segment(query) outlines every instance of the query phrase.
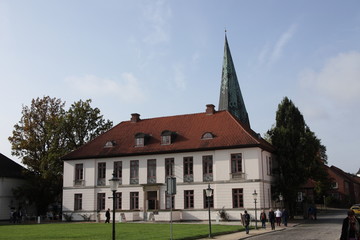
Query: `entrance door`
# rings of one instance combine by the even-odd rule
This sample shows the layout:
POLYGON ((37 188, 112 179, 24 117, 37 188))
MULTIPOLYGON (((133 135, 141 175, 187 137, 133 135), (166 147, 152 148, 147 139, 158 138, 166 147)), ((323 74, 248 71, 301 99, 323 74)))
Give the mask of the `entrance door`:
POLYGON ((148 209, 149 210, 157 210, 157 191, 148 191, 147 193, 148 209))

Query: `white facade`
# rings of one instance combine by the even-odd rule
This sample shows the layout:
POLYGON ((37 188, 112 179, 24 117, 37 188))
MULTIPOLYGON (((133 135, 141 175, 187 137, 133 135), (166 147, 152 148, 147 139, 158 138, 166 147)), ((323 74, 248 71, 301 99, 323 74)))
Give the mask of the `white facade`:
POLYGON ((246 210, 253 214, 255 209, 253 195, 255 189, 257 193, 257 209, 267 209, 271 207, 272 158, 271 153, 258 147, 178 153, 153 155, 144 155, 108 158, 73 160, 64 161, 63 208, 63 214, 72 214, 74 220, 83 220, 82 215, 91 215, 91 220, 104 221, 106 208, 112 209, 113 199, 108 180, 112 178, 112 174, 114 170, 114 162, 122 161, 122 173, 121 184, 116 192, 121 193, 121 209, 116 209, 116 218, 120 221, 120 215, 124 215, 127 221, 148 220, 152 212, 155 221, 168 221, 170 217, 170 209, 166 209, 166 189, 165 158, 174 158, 174 175, 177 185, 172 220, 208 220, 208 210, 204 202, 204 190, 210 185, 213 190, 213 206, 211 210, 211 218, 214 220, 218 218, 218 212, 224 208, 231 220, 240 220, 240 213, 246 210), (203 180, 203 156, 212 156, 212 180, 203 180), (184 157, 192 157, 193 181, 187 182, 184 178, 184 157), (130 160, 139 160, 138 184, 130 184, 130 160), (241 174, 232 175, 231 154, 241 154, 241 174), (148 183, 148 167, 147 163, 149 159, 156 159, 156 182, 148 183), (106 163, 106 176, 105 186, 98 186, 98 163, 106 163), (233 207, 233 189, 238 189, 242 194, 242 201, 238 200, 242 206, 233 207), (130 192, 138 192, 138 209, 130 209, 130 192), (75 164, 83 164, 82 181, 75 183, 75 164), (193 194, 192 206, 186 209, 184 192, 190 190, 193 194), (149 210, 149 201, 148 196, 149 191, 156 195, 156 207, 149 210), (105 208, 98 210, 98 193, 105 193, 105 208), (75 194, 81 197, 81 209, 75 210, 75 194))

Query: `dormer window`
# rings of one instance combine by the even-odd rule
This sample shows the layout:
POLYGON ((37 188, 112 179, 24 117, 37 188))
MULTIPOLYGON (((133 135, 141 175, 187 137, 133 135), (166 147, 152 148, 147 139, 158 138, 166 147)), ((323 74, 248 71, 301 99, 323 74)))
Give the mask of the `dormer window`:
POLYGON ((104 146, 104 148, 110 148, 115 146, 116 142, 114 141, 107 141, 104 146))
POLYGON ((201 139, 205 139, 203 140, 209 139, 213 139, 214 137, 214 136, 211 132, 207 132, 203 134, 201 139))
POLYGON ((135 136, 135 146, 138 147, 143 147, 145 144, 145 142, 148 137, 148 135, 143 133, 137 133, 135 136))
POLYGON ((164 145, 170 145, 174 139, 176 135, 177 134, 168 130, 166 130, 161 133, 161 144, 164 145))

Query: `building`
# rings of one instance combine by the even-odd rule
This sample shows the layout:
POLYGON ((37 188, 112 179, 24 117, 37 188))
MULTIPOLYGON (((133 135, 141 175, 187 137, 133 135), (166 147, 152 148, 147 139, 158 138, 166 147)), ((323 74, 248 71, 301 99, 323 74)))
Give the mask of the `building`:
POLYGON ((20 186, 24 183, 23 172, 24 168, 4 155, 0 153, 0 220, 10 220, 10 212, 20 208, 22 206, 17 201, 13 193, 13 189, 20 186))
POLYGON ((114 173, 121 183, 116 194, 116 218, 129 221, 144 220, 167 221, 171 218, 175 221, 208 219, 207 210, 210 203, 212 220, 216 219, 220 210, 225 210, 231 220, 239 220, 241 212, 247 209, 251 214, 255 207, 253 196, 255 190, 257 194, 257 208, 269 209, 272 205, 271 191, 274 148, 251 129, 244 102, 241 93, 227 40, 225 35, 223 72, 221 84, 219 111, 215 111, 215 105, 208 104, 204 112, 191 114, 143 119, 136 113, 132 114, 130 120, 122 122, 92 141, 63 157, 64 163, 63 214, 72 214, 74 220, 82 220, 82 215, 90 216, 94 220, 104 220, 105 209, 112 208, 112 195, 108 181, 114 173), (171 196, 167 194, 166 181, 167 177, 176 177, 176 194, 171 196), (213 190, 213 195, 207 200, 204 190, 210 186, 213 190))

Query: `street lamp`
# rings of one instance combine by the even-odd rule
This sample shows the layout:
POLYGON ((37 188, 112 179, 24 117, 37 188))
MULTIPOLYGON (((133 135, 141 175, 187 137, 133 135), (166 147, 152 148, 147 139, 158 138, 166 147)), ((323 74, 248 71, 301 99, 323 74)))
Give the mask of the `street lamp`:
POLYGON ((209 225, 209 238, 213 237, 211 235, 211 223, 210 208, 210 199, 212 195, 213 191, 213 190, 214 189, 210 188, 210 184, 208 184, 208 188, 205 190, 206 192, 207 201, 208 205, 208 209, 209 225))
POLYGON ((282 205, 283 197, 281 193, 279 195, 280 204, 280 208, 283 208, 283 203, 282 205))
POLYGON ((253 195, 252 193, 255 205, 255 229, 257 229, 257 194, 255 189, 253 195))
POLYGON ((112 239, 115 240, 115 207, 116 209, 115 203, 116 197, 116 193, 119 183, 119 179, 115 176, 115 172, 114 171, 112 179, 109 179, 109 183, 111 191, 113 192, 113 197, 112 195, 113 201, 113 215, 112 232, 112 239))

